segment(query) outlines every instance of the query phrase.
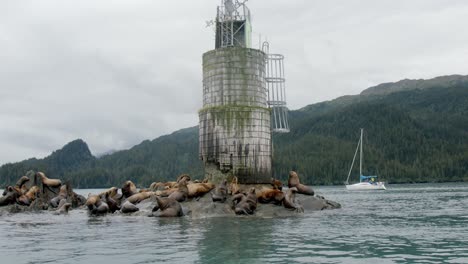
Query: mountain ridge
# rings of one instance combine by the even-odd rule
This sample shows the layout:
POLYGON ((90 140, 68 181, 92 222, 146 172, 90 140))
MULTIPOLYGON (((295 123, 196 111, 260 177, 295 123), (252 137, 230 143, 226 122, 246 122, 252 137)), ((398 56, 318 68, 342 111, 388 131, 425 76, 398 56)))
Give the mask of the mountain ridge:
MULTIPOLYGON (((297 169, 306 184, 341 184, 348 171, 360 127, 366 128, 367 169, 369 173, 377 173, 391 183, 412 182, 468 181, 468 141, 468 85, 468 76, 452 75, 439 77, 428 80, 429 84, 420 84, 425 81, 408 82, 404 80, 391 84, 383 84, 368 88, 358 95, 340 97, 334 100, 309 105, 298 110, 290 111, 291 133, 282 135, 275 134, 273 140, 275 145, 274 162, 274 176, 285 181, 289 170, 297 169), (387 93, 380 93, 381 87, 394 91, 387 93)), ((141 186, 148 186, 152 181, 172 179, 182 173, 189 173, 195 178, 203 178, 203 165, 198 159, 198 129, 196 126, 179 130, 152 140, 146 140, 127 150, 123 150, 97 158, 92 156, 86 143, 81 140, 75 140, 43 159, 30 159, 22 162, 6 164, 0 167, 0 185, 10 184, 29 169, 42 170, 51 176, 67 179, 79 188, 117 185, 126 180, 131 179, 141 186)))

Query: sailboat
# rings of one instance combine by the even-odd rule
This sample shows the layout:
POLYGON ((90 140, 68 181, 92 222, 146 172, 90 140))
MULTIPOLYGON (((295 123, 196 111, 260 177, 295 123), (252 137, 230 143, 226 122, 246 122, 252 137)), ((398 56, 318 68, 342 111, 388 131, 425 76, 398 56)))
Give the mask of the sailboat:
POLYGON ((384 183, 385 182, 377 182, 377 176, 366 176, 362 175, 363 154, 362 150, 363 140, 363 129, 361 129, 361 134, 358 143, 348 175, 347 179, 345 183, 347 190, 386 190, 384 183), (356 157, 358 150, 360 150, 360 182, 358 183, 353 184, 349 184, 349 180, 351 173, 356 157))

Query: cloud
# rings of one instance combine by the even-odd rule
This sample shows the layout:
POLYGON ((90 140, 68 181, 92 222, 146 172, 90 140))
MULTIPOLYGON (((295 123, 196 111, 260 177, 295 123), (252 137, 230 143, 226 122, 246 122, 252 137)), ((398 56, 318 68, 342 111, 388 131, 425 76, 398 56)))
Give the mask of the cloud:
MULTIPOLYGON (((131 1, 60 0, 26 1, 7 0, 0 3, 0 164, 17 161, 35 156, 42 157, 72 140, 82 138, 88 143, 93 153, 101 153, 111 149, 128 148, 146 139, 152 139, 181 128, 198 125, 197 111, 202 105, 202 54, 215 46, 213 30, 204 27, 206 21, 214 18, 218 1, 153 1, 149 0, 131 1)), ((468 58, 468 34, 464 27, 468 24, 468 3, 464 1, 369 1, 253 0, 248 2, 253 15, 254 46, 258 46, 259 33, 270 42, 272 51, 286 55, 287 98, 290 109, 296 109, 315 102, 332 99, 341 95, 358 93, 369 86, 405 78, 429 78, 446 74, 466 74, 466 62, 468 58)))

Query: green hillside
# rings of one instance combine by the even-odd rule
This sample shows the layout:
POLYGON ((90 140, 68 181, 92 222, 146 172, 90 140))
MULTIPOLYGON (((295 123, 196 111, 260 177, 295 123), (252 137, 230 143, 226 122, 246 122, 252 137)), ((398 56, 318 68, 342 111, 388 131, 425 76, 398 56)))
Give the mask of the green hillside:
MULTIPOLYGON (((384 84, 364 90, 361 95, 341 97, 331 101, 310 105, 295 111, 290 111, 291 134, 274 134, 274 176, 285 181, 289 169, 297 170, 306 184, 340 184, 345 181, 358 140, 360 127, 365 129, 364 144, 364 174, 376 174, 389 183, 468 181, 468 76, 453 75, 427 80, 405 80, 395 83, 384 84)), ((98 158, 92 156, 85 142, 78 140, 70 143, 43 160, 33 159, 0 167, 0 184, 4 186, 12 183, 29 169, 44 170, 50 176, 70 180, 74 186, 81 188, 117 185, 128 179, 135 181, 139 186, 148 186, 152 181, 174 179, 178 174, 188 173, 197 178, 203 178, 203 167, 198 158, 198 127, 192 127, 149 141, 145 141, 133 148, 98 158)), ((355 165, 352 180, 358 180, 358 169, 355 165)))

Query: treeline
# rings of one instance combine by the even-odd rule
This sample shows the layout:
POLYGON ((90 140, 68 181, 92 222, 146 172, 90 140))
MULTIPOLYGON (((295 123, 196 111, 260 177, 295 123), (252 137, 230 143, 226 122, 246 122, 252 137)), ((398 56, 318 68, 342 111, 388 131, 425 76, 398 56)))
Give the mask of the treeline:
MULTIPOLYGON (((373 95, 344 97, 336 100, 312 105, 290 113, 291 134, 274 134, 274 153, 273 164, 274 176, 286 181, 289 170, 297 170, 305 183, 316 185, 342 184, 346 179, 359 138, 360 128, 365 128, 363 173, 369 175, 378 175, 381 179, 391 183, 464 181, 468 181, 468 85, 464 83, 457 83, 449 87, 445 86, 421 90, 410 90, 384 95, 373 95)), ((130 179, 140 186, 147 186, 154 181, 173 180, 178 174, 187 173, 198 179, 203 178, 203 167, 198 158, 198 127, 191 127, 151 141, 146 141, 128 150, 121 151, 99 158, 92 156, 85 142, 79 140, 73 141, 43 160, 33 159, 0 167, 0 186, 11 184, 30 169, 43 171, 51 177, 70 181, 76 188, 91 188, 117 186, 130 179)), ((358 162, 352 172, 350 181, 358 181, 358 162)))
MULTIPOLYGON (((378 175, 384 180, 391 183, 468 181, 468 86, 457 86, 450 88, 435 88, 424 90, 415 90, 396 93, 383 97, 364 100, 321 115, 298 115, 290 120, 293 133, 275 136, 275 173, 285 181, 288 168, 298 170, 309 184, 342 184, 346 179, 359 138, 360 128, 365 128, 363 174, 368 175, 378 175)), ((352 180, 358 181, 360 167, 356 164, 352 173, 352 180)))

